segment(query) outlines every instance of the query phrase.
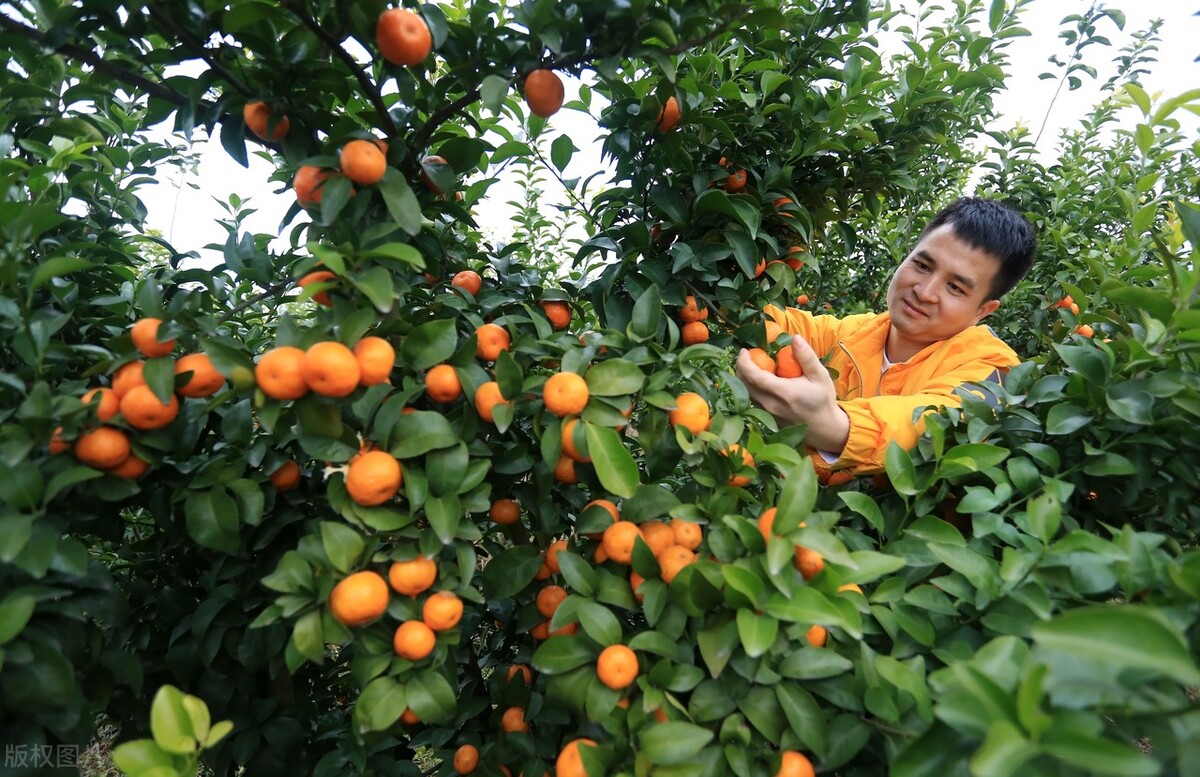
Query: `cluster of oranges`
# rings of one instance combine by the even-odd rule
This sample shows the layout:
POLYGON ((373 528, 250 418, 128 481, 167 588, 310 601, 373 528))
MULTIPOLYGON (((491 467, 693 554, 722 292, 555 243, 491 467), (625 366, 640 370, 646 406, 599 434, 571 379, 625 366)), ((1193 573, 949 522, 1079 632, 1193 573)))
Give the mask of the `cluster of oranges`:
MULTIPOLYGON (((1080 315, 1080 308, 1070 295, 1067 295, 1054 304, 1054 308, 1068 310, 1075 316, 1080 315)), ((1093 327, 1087 324, 1079 323, 1072 329, 1072 334, 1076 334, 1088 338, 1093 338, 1095 334, 1093 327)))
POLYGON ((680 308, 678 313, 681 324, 680 330, 681 340, 685 345, 690 345, 707 342, 710 335, 709 329, 705 323, 709 316, 709 309, 705 307, 700 307, 694 295, 688 295, 685 300, 685 304, 680 308))
MULTIPOLYGON (((144 375, 145 361, 141 359, 130 362, 118 368, 112 377, 111 386, 90 389, 80 398, 84 404, 94 408, 94 421, 100 424, 87 429, 72 443, 63 438, 61 427, 56 429, 50 443, 50 452, 58 453, 71 449, 82 463, 123 478, 137 479, 148 471, 151 464, 133 452, 128 429, 143 431, 160 429, 168 425, 177 417, 180 407, 180 398, 205 398, 213 395, 225 385, 225 380, 204 353, 190 353, 178 359, 174 366, 177 386, 165 403, 149 386, 144 375), (123 421, 126 428, 121 428, 116 421, 123 421)), ((177 345, 175 340, 159 340, 158 333, 162 320, 155 318, 142 318, 130 328, 130 337, 136 349, 146 358, 167 358, 177 345)))
POLYGON ((255 367, 255 377, 258 387, 266 396, 279 400, 296 400, 312 392, 327 397, 346 397, 360 386, 370 386, 387 382, 395 363, 395 350, 385 338, 370 336, 359 339, 352 349, 338 341, 321 341, 305 349, 292 346, 277 346, 265 352, 255 367))

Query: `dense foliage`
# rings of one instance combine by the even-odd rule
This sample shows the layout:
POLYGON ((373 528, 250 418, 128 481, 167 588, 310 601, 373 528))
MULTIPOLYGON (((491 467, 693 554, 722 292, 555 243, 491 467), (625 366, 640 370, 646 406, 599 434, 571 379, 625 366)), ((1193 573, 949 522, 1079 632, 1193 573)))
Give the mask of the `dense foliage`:
MULTIPOLYGON (((1137 82, 1153 62, 1155 29, 1121 52, 1103 104, 1061 140, 1057 163, 1039 163, 1029 131, 989 129, 1025 2, 966 0, 913 17, 863 0, 457 2, 417 5, 434 50, 406 66, 382 58, 376 32, 384 2, 301 1, 123 5, 86 1, 10 4, 0 15, 0 235, 0 734, 12 772, 42 772, 32 748, 88 743, 101 720, 119 725, 118 765, 132 774, 188 772, 198 755, 216 774, 452 773, 467 766, 481 774, 543 774, 583 736, 582 761, 594 774, 777 775, 784 753, 803 753, 820 773, 845 775, 1192 774, 1200 770, 1200 552, 1196 551, 1200 317, 1198 141, 1181 129, 1180 112, 1200 113, 1200 93, 1153 100, 1137 82), (876 309, 888 277, 931 212, 968 189, 1013 200, 1039 227, 1040 260, 992 323, 1027 360, 1007 378, 1000 408, 972 399, 934 416, 917 451, 891 450, 886 474, 819 484, 798 435, 751 406, 730 365, 737 346, 775 350, 758 311, 770 301, 845 313, 876 309), (189 157, 146 133, 166 119, 184 136, 209 133, 236 159, 263 153, 299 197, 278 235, 248 234, 235 197, 220 265, 207 270, 144 228, 146 185, 189 157), (303 390, 290 399, 263 367, 264 353, 387 340, 396 361, 369 382, 359 360, 311 362, 303 390), (490 187, 511 167, 525 184, 514 242, 493 244, 473 220, 490 187), (594 114, 603 134, 604 168, 575 181, 561 177, 581 143, 555 126, 574 110, 594 114), (524 76, 538 68, 584 76, 578 99, 547 119, 528 108, 546 95, 524 76), (398 491, 369 499, 352 466, 383 456, 403 468, 398 491), (117 370, 135 362, 156 403, 178 402, 178 415, 156 429, 117 370), (96 429, 118 430, 145 471, 93 457, 96 429), (712 421, 691 431, 671 415, 684 391, 700 394, 712 421), (409 593, 393 563, 431 558, 436 580, 409 593), (637 678, 626 684, 600 654, 615 644, 633 649, 637 678), (622 522, 639 525, 622 564, 599 533, 622 522), (545 391, 558 374, 583 376, 582 408, 545 391), (118 415, 80 397, 94 387, 121 387, 118 415), (707 312, 701 343, 680 317, 689 295, 707 312), (202 352, 219 373, 209 395, 193 394, 202 352), (566 189, 561 208, 542 207, 535 180, 566 189), (149 342, 131 325, 150 316, 164 322, 149 342), (338 585, 394 575, 383 591, 338 585)), ((1054 72, 1068 83, 1086 76, 1119 14, 1101 8, 1063 20, 1072 56, 1054 72)))

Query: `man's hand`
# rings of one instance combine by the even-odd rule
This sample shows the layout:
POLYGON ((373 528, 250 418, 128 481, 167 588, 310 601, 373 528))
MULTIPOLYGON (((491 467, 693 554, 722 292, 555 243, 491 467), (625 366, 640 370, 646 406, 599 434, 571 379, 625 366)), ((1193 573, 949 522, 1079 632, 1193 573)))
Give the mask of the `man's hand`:
POLYGON ((737 374, 747 387, 751 399, 784 425, 808 424, 805 443, 818 450, 840 453, 844 448, 849 435, 850 426, 848 417, 837 403, 835 386, 826 369, 809 344, 798 335, 792 335, 792 349, 804 373, 800 378, 780 378, 754 364, 745 348, 740 352, 736 364, 737 374))

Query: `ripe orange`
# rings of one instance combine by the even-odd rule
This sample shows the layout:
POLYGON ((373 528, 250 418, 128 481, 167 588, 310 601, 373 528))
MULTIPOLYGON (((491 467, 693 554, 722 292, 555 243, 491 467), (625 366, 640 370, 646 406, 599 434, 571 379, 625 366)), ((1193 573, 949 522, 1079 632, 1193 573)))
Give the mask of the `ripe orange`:
POLYGON ((596 746, 596 741, 585 738, 579 738, 571 741, 564 746, 557 758, 555 764, 555 777, 587 777, 587 775, 579 749, 581 745, 596 746))
POLYGON ((1090 325, 1084 324, 1080 324, 1075 327, 1072 334, 1077 334, 1087 338, 1092 338, 1094 335, 1094 330, 1090 325))
POLYGON ((793 200, 788 197, 779 197, 773 201, 773 205, 780 216, 791 219, 795 217, 794 213, 787 212, 783 210, 786 207, 793 204, 793 200))
POLYGON ((403 9, 390 9, 384 11, 377 20, 376 41, 382 55, 388 61, 394 64, 404 66, 414 66, 423 62, 432 50, 432 37, 427 24, 419 14, 403 9))
POLYGON ((537 624, 532 628, 530 630, 530 636, 537 640, 542 641, 549 638, 549 621, 544 621, 537 624))
POLYGON ((685 324, 681 329, 681 340, 685 346, 707 342, 709 338, 710 333, 706 325, 701 321, 696 321, 685 324))
POLYGON ((243 117, 245 125, 255 135, 262 139, 277 142, 283 139, 288 133, 290 129, 290 119, 285 115, 279 116, 272 129, 271 122, 274 115, 267 103, 263 101, 254 101, 246 103, 243 109, 243 117))
POLYGON ((789 750, 781 753, 781 767, 774 777, 815 777, 815 770, 810 760, 798 752, 789 750))
POLYGON ((258 385, 265 395, 280 400, 298 399, 308 393, 309 387, 304 378, 302 368, 306 352, 298 348, 290 346, 281 346, 266 351, 255 367, 255 377, 258 385))
POLYGON ((85 405, 91 405, 95 399, 95 419, 101 423, 106 422, 112 418, 119 412, 120 398, 112 389, 102 387, 91 389, 81 396, 81 402, 85 405))
POLYGON ((323 396, 342 397, 349 395, 357 388, 360 378, 360 367, 354 352, 340 342, 332 341, 322 341, 310 346, 305 352, 301 364, 301 374, 304 381, 311 390, 323 396))
POLYGON ((464 606, 462 601, 455 593, 448 591, 441 591, 430 596, 423 605, 422 613, 425 624, 435 631, 444 631, 452 628, 457 625, 463 616, 464 606))
POLYGON ((393 642, 394 651, 397 655, 410 661, 418 661, 428 656, 433 650, 436 644, 436 636, 429 626, 420 621, 411 620, 401 623, 394 633, 393 642))
POLYGON ((602 541, 602 547, 609 558, 617 563, 627 565, 631 562, 634 545, 636 540, 641 534, 637 525, 627 521, 617 521, 604 530, 602 541))
POLYGON ((482 284, 482 278, 478 273, 472 270, 463 270, 454 275, 451 282, 452 285, 470 293, 473 296, 477 296, 481 290, 482 284))
POLYGON ((526 76, 524 83, 525 98, 532 114, 545 118, 550 117, 562 107, 565 95, 563 83, 558 75, 554 71, 547 69, 535 69, 526 76))
POLYGON ((135 454, 131 453, 121 464, 109 470, 109 474, 127 479, 135 480, 139 478, 147 472, 149 468, 149 464, 135 454))
POLYGON ((551 570, 552 574, 559 574, 561 570, 558 559, 558 552, 566 550, 567 542, 565 539, 559 539, 552 542, 545 553, 544 564, 551 570))
POLYGON ((303 165, 297 171, 293 181, 293 187, 298 203, 303 207, 315 206, 320 204, 323 196, 323 185, 326 180, 334 175, 333 171, 310 165, 303 165))
POLYGON ((421 176, 427 188, 432 192, 439 195, 443 193, 433 180, 428 174, 425 169, 426 166, 448 165, 447 160, 439 155, 431 155, 425 157, 422 161, 422 165, 421 176))
POLYGON ((657 556, 663 551, 675 544, 674 533, 666 523, 656 520, 651 520, 638 525, 643 540, 651 551, 653 555, 657 556))
POLYGON ((410 725, 415 725, 421 723, 420 718, 410 709, 406 708, 400 717, 403 724, 410 725))
MULTIPOLYGON (((326 270, 319 270, 308 273, 297 280, 297 285, 302 289, 310 284, 335 281, 337 277, 333 272, 326 270)), ((311 296, 312 300, 324 306, 331 306, 332 304, 328 291, 321 291, 311 296)))
POLYGON ((563 301, 551 300, 549 301, 542 301, 538 303, 550 321, 554 330, 562 330, 569 326, 571 319, 571 314, 569 304, 563 301))
POLYGON ((456 774, 461 775, 471 774, 477 768, 479 761, 479 752, 478 748, 470 744, 464 744, 457 749, 453 757, 452 764, 456 774))
POLYGON ((826 628, 820 625, 813 625, 805 634, 805 640, 813 647, 821 648, 825 646, 828 634, 826 628))
POLYGON ((446 403, 451 402, 463 395, 462 385, 454 368, 447 364, 440 364, 430 369, 426 375, 426 392, 430 398, 438 402, 446 403))
POLYGON ((745 188, 748 179, 746 171, 736 167, 727 177, 724 183, 724 189, 730 193, 735 193, 740 191, 745 188))
POLYGON ((578 476, 575 470, 575 462, 569 457, 562 455, 559 459, 554 468, 553 473, 556 481, 566 484, 573 484, 578 482, 578 476))
POLYGON ((824 563, 823 556, 818 552, 803 546, 797 546, 794 552, 796 568, 800 571, 805 580, 810 580, 819 574, 824 568, 824 563))
POLYGON ((477 342, 476 351, 477 357, 487 361, 495 361, 501 352, 509 350, 511 346, 511 336, 505 328, 493 323, 486 323, 477 328, 476 333, 477 342))
MULTIPOLYGON (((740 453, 742 466, 753 469, 755 462, 751 453, 743 447, 735 443, 725 450, 721 451, 722 455, 729 456, 740 453)), ((729 480, 729 484, 738 487, 745 486, 751 482, 752 476, 734 473, 729 480)))
POLYGON ((381 575, 373 571, 365 570, 350 575, 342 580, 333 588, 328 600, 332 616, 343 624, 352 627, 363 625, 374 620, 383 615, 387 608, 389 596, 387 584, 381 575))
POLYGON ((403 480, 401 463, 385 451, 373 450, 359 454, 351 460, 345 478, 345 487, 351 499, 358 504, 365 506, 373 506, 385 503, 396 495, 403 480))
POLYGON ((676 518, 671 520, 669 526, 673 534, 675 544, 693 551, 699 547, 703 539, 703 531, 701 525, 682 519, 676 518))
MULTIPOLYGON (((585 455, 577 449, 575 442, 577 431, 577 418, 570 418, 563 423, 562 430, 562 452, 573 460, 579 463, 587 463, 591 461, 591 457, 585 455)), ((585 439, 585 435, 580 432, 579 437, 585 439)))
POLYGON ((586 382, 583 377, 575 373, 567 372, 560 372, 551 376, 543 386, 543 396, 546 409, 553 414, 560 417, 580 414, 586 406, 589 398, 589 390, 586 382))
POLYGON ((48 444, 48 450, 51 455, 55 455, 63 452, 71 448, 71 444, 63 438, 62 433, 63 430, 61 426, 54 429, 50 440, 48 444))
POLYGON ((620 514, 618 508, 612 501, 605 499, 596 499, 586 504, 583 509, 586 510, 593 506, 597 506, 606 510, 611 515, 613 522, 620 521, 620 514))
POLYGON ((762 513, 758 520, 757 524, 765 543, 769 543, 772 534, 773 522, 777 513, 777 507, 770 507, 762 513))
POLYGON ((286 491, 294 489, 299 485, 301 478, 301 472, 300 468, 296 462, 291 460, 287 460, 268 477, 270 481, 278 491, 286 491))
POLYGON ((810 300, 809 295, 803 293, 798 295, 796 299, 796 304, 799 306, 804 306, 808 304, 810 300))
POLYGON ((635 571, 631 569, 630 576, 630 586, 636 600, 639 601, 644 601, 644 594, 639 593, 639 588, 645 581, 645 579, 635 571))
POLYGON ((405 561, 395 561, 389 569, 388 577, 389 585, 398 593, 408 596, 414 596, 429 589, 437 579, 437 564, 431 559, 424 556, 405 561))
POLYGON ((632 684, 638 675, 639 668, 636 653, 626 645, 620 644, 613 644, 603 650, 597 660, 597 676, 604 685, 614 690, 621 690, 632 684))
POLYGON ((669 412, 670 423, 674 426, 682 426, 695 435, 709 428, 711 423, 710 411, 706 400, 701 396, 693 392, 685 392, 676 397, 676 408, 669 412))
POLYGON ((342 172, 354 183, 365 186, 373 185, 382 180, 387 169, 387 162, 384 153, 375 142, 357 139, 347 142, 342 148, 339 159, 342 172))
POLYGON ((191 372, 190 376, 184 384, 176 389, 176 393, 185 397, 202 398, 211 396, 225 386, 225 378, 213 365, 209 357, 203 353, 192 353, 181 357, 175 364, 175 376, 191 372))
POLYGON ((175 339, 159 342, 157 335, 158 329, 163 322, 157 318, 142 318, 131 327, 130 335, 134 345, 144 356, 151 358, 169 355, 173 349, 176 343, 175 339))
POLYGON ((490 519, 496 523, 504 525, 509 525, 517 523, 520 519, 521 511, 519 504, 514 500, 510 499, 498 499, 493 502, 489 512, 490 519))
POLYGON ((109 469, 120 465, 131 453, 130 443, 124 432, 111 427, 99 427, 80 436, 75 443, 75 455, 83 463, 98 469, 109 469))
POLYGON ((501 725, 503 730, 510 733, 527 733, 530 729, 529 724, 525 721, 524 714, 524 709, 520 707, 510 707, 502 714, 501 725))
POLYGON ((773 374, 775 373, 776 367, 775 360, 761 348, 750 348, 749 353, 750 357, 754 364, 760 368, 773 374))
POLYGON ((710 312, 707 307, 700 309, 694 295, 687 295, 684 306, 680 308, 679 314, 680 320, 685 323, 689 323, 706 320, 710 312))
POLYGON ((129 390, 120 400, 120 411, 127 423, 138 429, 147 430, 158 429, 167 425, 177 417, 179 409, 178 399, 172 394, 168 403, 163 403, 147 385, 140 385, 129 390))
POLYGON ((568 594, 564 587, 556 585, 550 585, 542 589, 538 594, 536 598, 536 604, 538 611, 547 619, 551 619, 563 601, 567 598, 568 594))
POLYGON ((361 339, 354 346, 353 353, 359 368, 359 384, 365 386, 370 386, 388 382, 395 363, 395 351, 393 347, 386 339, 375 336, 369 336, 361 339))
POLYGON ((660 568, 661 577, 665 583, 671 583, 679 572, 685 567, 695 562, 698 558, 694 552, 681 545, 672 545, 665 550, 656 557, 660 568))
POLYGON ((659 113, 656 119, 656 125, 659 131, 664 132, 668 132, 676 127, 681 117, 681 112, 679 104, 675 96, 671 96, 666 101, 659 113))
POLYGON ((1080 313, 1080 309, 1077 303, 1072 303, 1068 308, 1074 316, 1078 316, 1080 313))
POLYGON ((1066 295, 1056 303, 1056 307, 1063 309, 1068 309, 1074 304, 1075 304, 1073 299, 1070 295, 1066 295))
POLYGON ((497 381, 489 381, 480 385, 475 394, 474 403, 477 412, 482 419, 490 423, 494 422, 494 410, 499 405, 511 405, 512 403, 504 399, 497 381))
POLYGON ((776 376, 784 378, 797 378, 803 376, 803 370, 790 344, 781 348, 776 355, 776 376))
POLYGON ((526 685, 528 686, 532 684, 532 674, 530 668, 523 664, 510 665, 506 673, 506 682, 512 682, 515 676, 520 672, 526 685))

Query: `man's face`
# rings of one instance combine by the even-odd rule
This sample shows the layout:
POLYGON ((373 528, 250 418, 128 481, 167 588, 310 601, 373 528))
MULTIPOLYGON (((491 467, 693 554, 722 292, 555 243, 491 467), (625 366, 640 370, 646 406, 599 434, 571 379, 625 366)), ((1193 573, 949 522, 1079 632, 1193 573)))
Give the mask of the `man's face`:
POLYGON ((944 224, 925 235, 895 272, 888 287, 887 302, 893 328, 910 344, 919 349, 953 336, 975 324, 999 307, 999 301, 987 299, 992 282, 1000 267, 1000 260, 987 252, 973 247, 958 237, 951 224, 944 224))

